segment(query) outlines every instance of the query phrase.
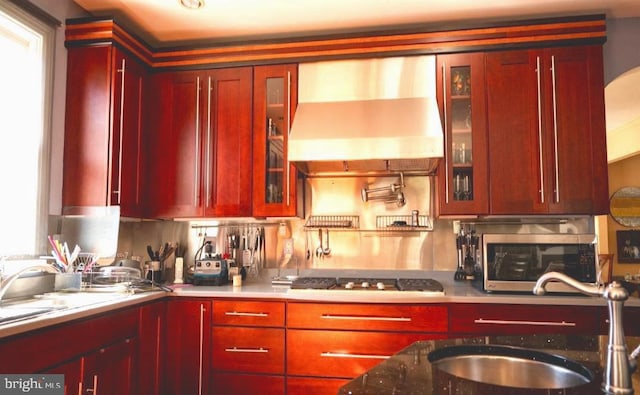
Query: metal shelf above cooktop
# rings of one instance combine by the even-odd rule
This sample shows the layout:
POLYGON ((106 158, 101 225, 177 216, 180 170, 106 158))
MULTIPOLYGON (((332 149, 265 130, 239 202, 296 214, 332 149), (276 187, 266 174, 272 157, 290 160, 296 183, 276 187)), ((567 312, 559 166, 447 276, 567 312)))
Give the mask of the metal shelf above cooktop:
POLYGON ((360 228, 359 216, 355 215, 312 215, 307 220, 304 226, 305 230, 315 230, 320 229, 350 231, 367 232, 418 232, 433 231, 433 220, 427 215, 420 215, 416 218, 410 215, 376 216, 376 228, 364 229, 360 228))

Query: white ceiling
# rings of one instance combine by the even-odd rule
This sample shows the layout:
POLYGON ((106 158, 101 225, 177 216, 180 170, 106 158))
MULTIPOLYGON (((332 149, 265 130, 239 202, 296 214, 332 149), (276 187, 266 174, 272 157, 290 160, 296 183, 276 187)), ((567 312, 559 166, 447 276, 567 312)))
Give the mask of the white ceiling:
POLYGON ((73 0, 82 8, 97 16, 106 15, 120 17, 135 25, 138 34, 155 46, 206 40, 212 41, 232 41, 252 39, 288 37, 387 29, 402 26, 441 26, 449 21, 453 24, 469 21, 509 20, 603 13, 610 18, 618 18, 640 16, 640 7, 637 0, 404 0, 205 0, 205 6, 198 10, 189 10, 182 7, 177 0, 73 0))

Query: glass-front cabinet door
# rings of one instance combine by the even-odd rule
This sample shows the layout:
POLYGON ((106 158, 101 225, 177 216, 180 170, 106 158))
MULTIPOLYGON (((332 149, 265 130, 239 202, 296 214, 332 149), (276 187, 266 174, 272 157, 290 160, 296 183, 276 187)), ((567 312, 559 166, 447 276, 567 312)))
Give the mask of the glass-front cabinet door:
POLYGON ((254 67, 254 162, 253 215, 258 217, 279 216, 294 216, 298 214, 297 193, 297 170, 287 159, 288 138, 297 102, 297 65, 274 65, 254 67))
POLYGON ((484 57, 483 53, 437 55, 437 83, 438 99, 444 130, 445 157, 438 170, 438 187, 439 215, 488 214, 487 135, 486 131, 484 57))

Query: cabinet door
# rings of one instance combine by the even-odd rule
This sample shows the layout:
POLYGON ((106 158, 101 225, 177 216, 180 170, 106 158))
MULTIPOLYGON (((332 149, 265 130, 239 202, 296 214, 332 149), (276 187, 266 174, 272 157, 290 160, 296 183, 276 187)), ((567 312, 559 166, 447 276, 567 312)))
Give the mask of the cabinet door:
POLYGON ((135 59, 114 46, 68 48, 67 100, 66 105, 63 192, 63 206, 91 206, 120 205, 122 216, 136 217, 141 215, 140 176, 141 172, 142 92, 147 70, 135 59))
POLYGON ((65 131, 64 155, 63 189, 62 206, 103 206, 111 204, 109 165, 111 161, 110 137, 111 133, 110 120, 113 62, 112 58, 113 46, 98 46, 94 47, 68 48, 65 131))
POLYGON ((168 342, 165 363, 166 384, 167 394, 187 394, 202 395, 207 393, 209 372, 210 329, 211 323, 211 302, 194 300, 169 300, 167 307, 167 336, 168 342))
POLYGON ((549 172, 549 212, 553 214, 573 213, 578 214, 608 214, 608 187, 606 149, 606 131, 604 117, 604 82, 601 46, 583 46, 577 47, 546 49, 542 56, 545 73, 544 84, 546 101, 546 122, 548 154, 551 166, 549 172))
POLYGON ((487 85, 490 162, 490 210, 492 214, 599 214, 607 212, 608 187, 603 93, 602 52, 600 45, 539 50, 495 52, 487 54, 487 85))
POLYGON ((64 374, 64 395, 83 395, 82 383, 81 382, 82 378, 83 358, 80 357, 46 370, 42 373, 51 374, 64 374))
POLYGON ((487 109, 490 158, 489 160, 490 210, 492 214, 542 214, 547 212, 544 187, 544 159, 541 153, 542 135, 542 116, 538 110, 542 93, 537 74, 536 57, 530 51, 489 52, 486 56, 487 92, 487 109))
POLYGON ((438 170, 438 198, 440 215, 463 214, 488 214, 488 182, 485 94, 484 53, 470 54, 437 55, 437 85, 438 97, 445 133, 445 158, 438 170))
POLYGON ((100 349, 84 358, 83 387, 84 391, 94 393, 100 395, 137 395, 137 370, 136 366, 137 356, 137 345, 135 339, 127 339, 120 342, 100 349))
POLYGON ((201 124, 203 120, 202 107, 206 99, 202 87, 206 82, 201 74, 194 72, 177 72, 156 74, 151 79, 148 95, 150 104, 147 118, 149 127, 145 139, 145 163, 149 163, 144 179, 146 201, 148 205, 148 216, 173 218, 201 216, 202 206, 200 193, 202 184, 202 143, 201 124))
POLYGON ((140 317, 138 337, 139 341, 138 385, 138 394, 143 395, 158 395, 162 392, 164 372, 163 369, 163 357, 165 350, 166 303, 163 301, 156 303, 145 305, 140 308, 140 317))
POLYGON ((111 162, 111 204, 120 205, 121 215, 131 217, 139 217, 142 213, 141 178, 142 174, 142 160, 141 149, 143 127, 142 122, 143 92, 146 72, 141 63, 116 48, 114 53, 115 63, 113 106, 113 148, 111 162))
POLYGON ((298 175, 295 166, 289 163, 287 156, 288 144, 288 137, 297 103, 297 65, 278 65, 274 66, 259 66, 254 68, 254 100, 253 104, 254 118, 254 143, 253 215, 262 217, 273 216, 302 216, 303 203, 297 201, 302 197, 302 191, 298 189, 298 175))
POLYGON ((207 94, 204 111, 206 115, 205 125, 204 173, 204 182, 205 216, 250 216, 252 208, 251 188, 252 180, 252 67, 215 70, 209 73, 205 82, 207 94))

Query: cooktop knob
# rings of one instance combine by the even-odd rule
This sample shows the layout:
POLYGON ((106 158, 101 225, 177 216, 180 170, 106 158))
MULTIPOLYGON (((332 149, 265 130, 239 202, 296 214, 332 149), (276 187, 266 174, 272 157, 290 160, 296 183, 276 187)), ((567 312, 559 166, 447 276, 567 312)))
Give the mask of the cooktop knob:
POLYGON ((385 288, 385 284, 382 282, 378 282, 376 285, 378 290, 384 290, 385 288))
POLYGON ((362 288, 369 288, 370 285, 369 282, 365 281, 363 281, 361 285, 362 288))
POLYGON ((355 284, 353 283, 355 282, 347 282, 349 283, 345 284, 345 288, 348 289, 353 289, 355 284))

